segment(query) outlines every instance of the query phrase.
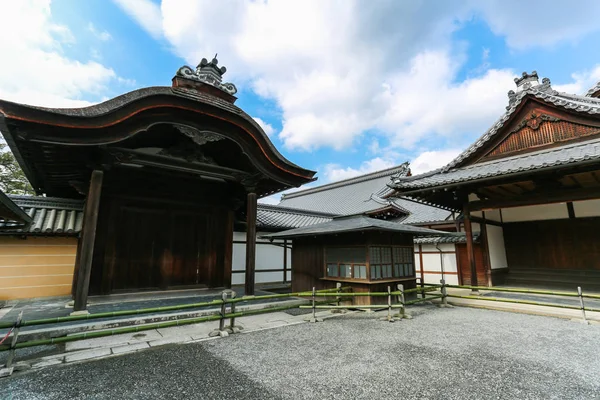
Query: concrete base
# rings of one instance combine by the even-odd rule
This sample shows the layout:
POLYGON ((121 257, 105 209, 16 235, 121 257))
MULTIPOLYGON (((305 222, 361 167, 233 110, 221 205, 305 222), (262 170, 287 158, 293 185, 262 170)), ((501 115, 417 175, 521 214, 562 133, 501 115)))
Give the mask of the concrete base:
POLYGON ((8 368, 0 368, 0 378, 4 377, 8 377, 12 375, 13 371, 14 368, 12 367, 8 368))
POLYGON ((307 321, 311 323, 322 322, 323 322, 323 319, 321 318, 309 318, 307 321))
POLYGON ((213 330, 213 331, 209 333, 209 337, 223 337, 221 338, 227 337, 229 336, 229 332, 226 330, 221 330, 223 331, 216 329, 218 330, 213 330))
POLYGON ((90 314, 88 310, 81 310, 79 311, 74 311, 69 314, 72 316, 88 315, 90 314))

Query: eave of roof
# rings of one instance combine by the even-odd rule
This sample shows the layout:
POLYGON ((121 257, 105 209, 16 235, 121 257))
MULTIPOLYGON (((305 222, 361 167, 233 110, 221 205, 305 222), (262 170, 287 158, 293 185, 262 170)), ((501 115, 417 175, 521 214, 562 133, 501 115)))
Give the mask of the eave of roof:
MULTIPOLYGON (((316 172, 298 166, 287 159, 279 152, 255 120, 239 108, 229 102, 212 95, 184 88, 160 86, 138 89, 101 103, 87 107, 70 109, 39 107, 0 100, 0 129, 21 167, 36 190, 42 186, 37 182, 38 178, 19 149, 17 139, 9 127, 15 124, 30 123, 40 126, 63 127, 67 129, 91 129, 100 133, 102 128, 110 128, 142 112, 163 107, 167 107, 189 111, 201 112, 214 118, 223 120, 223 114, 214 113, 215 109, 225 112, 228 122, 249 133, 253 140, 248 142, 248 146, 255 145, 261 150, 255 153, 265 159, 265 165, 273 166, 272 179, 278 182, 286 182, 276 191, 281 191, 293 186, 298 186, 316 180, 315 176, 316 172), (196 106, 183 103, 181 99, 208 106, 200 111, 196 106), (131 107, 127 116, 116 115, 126 107, 131 107), (174 101, 180 103, 170 104, 174 101)), ((109 144, 125 138, 88 137, 84 135, 89 145, 109 144)), ((64 143, 62 138, 48 142, 54 144, 72 144, 73 139, 67 135, 69 141, 64 143)), ((240 146, 246 142, 238 140, 240 146)))
POLYGON ((600 163, 600 139, 567 144, 565 145, 514 156, 476 164, 443 172, 439 172, 421 175, 418 179, 398 179, 390 185, 395 189, 400 190, 402 194, 417 192, 422 189, 442 188, 446 186, 461 183, 473 183, 498 178, 505 178, 535 171, 546 171, 572 165, 582 165, 590 163, 600 163))
POLYGON ((32 219, 23 209, 13 202, 13 200, 7 196, 4 192, 0 191, 0 216, 4 221, 0 229, 10 229, 15 227, 26 228, 32 221, 32 219))
MULTIPOLYGON (((451 235, 439 236, 417 237, 413 239, 414 244, 455 244, 466 243, 466 233, 453 233, 451 235)), ((475 243, 479 242, 480 236, 480 232, 473 232, 473 240, 475 243)))
POLYGON ((445 236, 450 233, 435 230, 407 225, 376 219, 361 215, 357 216, 335 218, 331 221, 309 226, 266 235, 262 236, 269 239, 280 238, 289 238, 309 236, 318 236, 352 232, 377 231, 384 231, 409 234, 415 236, 425 236, 429 235, 438 236, 445 236))

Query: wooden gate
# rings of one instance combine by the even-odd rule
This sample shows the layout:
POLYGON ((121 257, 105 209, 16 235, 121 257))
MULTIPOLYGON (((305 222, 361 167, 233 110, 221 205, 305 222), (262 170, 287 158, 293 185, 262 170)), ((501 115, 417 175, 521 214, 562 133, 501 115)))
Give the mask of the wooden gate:
POLYGON ((102 246, 96 248, 105 248, 104 254, 94 258, 92 279, 96 280, 91 287, 97 293, 111 293, 144 290, 162 290, 189 287, 220 287, 230 285, 231 263, 232 215, 230 211, 214 207, 199 207, 193 208, 163 204, 148 204, 133 206, 124 201, 114 200, 110 208, 111 217, 97 243, 102 242, 102 246))

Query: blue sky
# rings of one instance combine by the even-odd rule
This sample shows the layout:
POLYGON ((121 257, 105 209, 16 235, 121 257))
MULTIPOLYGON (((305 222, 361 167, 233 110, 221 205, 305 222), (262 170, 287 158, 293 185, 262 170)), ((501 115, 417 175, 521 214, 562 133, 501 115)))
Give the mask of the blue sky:
POLYGON ((218 52, 220 63, 229 69, 224 78, 238 85, 238 105, 259 121, 280 151, 294 163, 318 171, 320 184, 412 161, 413 172, 419 173, 444 165, 479 136, 500 117, 507 103, 506 91, 514 89, 513 78, 521 72, 535 70, 542 76, 551 78, 554 89, 582 94, 600 79, 600 24, 600 2, 529 1, 503 0, 475 1, 317 0, 244 1, 126 0, 25 0, 17 2, 0 0, 0 34, 12 40, 0 42, 0 97, 25 103, 70 107, 96 103, 134 89, 154 85, 169 85, 174 72, 184 64, 195 66, 203 56, 209 58, 218 52))

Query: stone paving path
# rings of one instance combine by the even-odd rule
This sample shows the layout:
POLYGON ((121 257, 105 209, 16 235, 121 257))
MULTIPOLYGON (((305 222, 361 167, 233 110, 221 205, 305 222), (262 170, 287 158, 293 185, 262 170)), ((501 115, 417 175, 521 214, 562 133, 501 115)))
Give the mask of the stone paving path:
MULTIPOLYGON (((135 352, 153 347, 175 344, 189 343, 217 339, 219 337, 209 337, 210 333, 218 328, 219 321, 211 321, 197 324, 150 330, 140 332, 69 342, 64 345, 64 352, 27 360, 33 369, 37 369, 62 364, 66 364, 114 356, 135 352)), ((308 315, 293 315, 283 312, 273 312, 245 317, 236 320, 236 325, 240 325, 244 328, 240 334, 244 334, 261 330, 305 323, 308 315)), ((341 314, 333 314, 328 311, 318 313, 319 318, 330 318, 341 314)), ((18 351, 16 361, 19 361, 18 351)))

